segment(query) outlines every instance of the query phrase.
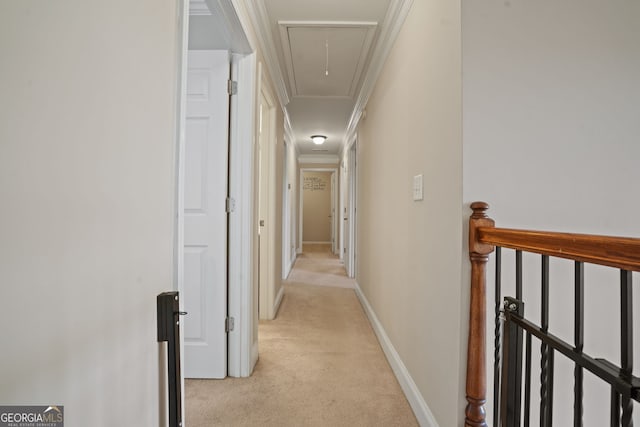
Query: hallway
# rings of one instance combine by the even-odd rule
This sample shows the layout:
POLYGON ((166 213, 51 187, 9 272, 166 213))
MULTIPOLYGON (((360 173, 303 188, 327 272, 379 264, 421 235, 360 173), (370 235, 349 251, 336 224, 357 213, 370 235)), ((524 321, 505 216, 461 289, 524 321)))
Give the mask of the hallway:
POLYGON ((274 321, 261 321, 259 328, 260 359, 251 378, 216 380, 186 380, 186 421, 190 427, 219 426, 410 426, 418 424, 388 364, 354 291, 350 287, 353 282, 346 275, 339 259, 320 245, 305 246, 305 252, 299 256, 289 278, 285 283, 285 295, 278 315, 274 321))

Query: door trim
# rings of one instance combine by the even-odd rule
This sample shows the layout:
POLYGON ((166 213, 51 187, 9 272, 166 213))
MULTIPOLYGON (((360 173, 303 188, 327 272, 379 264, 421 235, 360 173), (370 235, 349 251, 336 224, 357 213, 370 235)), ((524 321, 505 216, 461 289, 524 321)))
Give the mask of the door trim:
POLYGON ((349 164, 348 169, 347 183, 348 187, 348 220, 347 229, 349 245, 347 249, 347 257, 346 261, 347 275, 353 279, 356 275, 357 234, 357 194, 358 190, 357 171, 357 138, 349 145, 348 152, 348 160, 349 164))
POLYGON ((235 201, 235 211, 229 215, 229 273, 228 310, 229 316, 235 319, 236 329, 228 334, 228 375, 232 377, 246 377, 250 376, 257 361, 257 338, 254 334, 253 322, 257 322, 256 316, 253 312, 253 285, 254 277, 253 262, 254 202, 253 198, 254 186, 254 159, 255 97, 256 54, 240 55, 232 54, 232 78, 238 82, 239 89, 237 95, 232 96, 231 107, 231 122, 230 131, 231 135, 230 158, 230 195, 235 201))
POLYGON ((282 279, 286 279, 290 273, 292 264, 291 261, 291 202, 291 184, 289 181, 289 172, 292 161, 290 153, 291 144, 287 135, 285 133, 283 152, 283 168, 282 191, 282 250, 282 279))
MULTIPOLYGON (((174 205, 175 209, 173 261, 173 290, 177 291, 183 287, 184 273, 184 165, 186 116, 187 88, 187 65, 189 22, 189 0, 179 0, 176 5, 178 21, 176 35, 176 88, 175 86, 176 101, 174 105, 175 123, 175 137, 174 166, 175 170, 174 189, 174 205)), ((185 395, 184 370, 181 369, 181 406, 182 410, 181 419, 185 419, 185 395)), ((168 379, 164 371, 160 370, 159 382, 161 391, 166 387, 168 379)), ((168 403, 162 399, 160 407, 160 420, 165 420, 168 403)), ((180 353, 184 355, 184 325, 180 324, 180 353)), ((167 358, 167 346, 161 346, 159 359, 167 358)), ((181 311, 184 311, 184 299, 180 298, 179 302, 181 311)))

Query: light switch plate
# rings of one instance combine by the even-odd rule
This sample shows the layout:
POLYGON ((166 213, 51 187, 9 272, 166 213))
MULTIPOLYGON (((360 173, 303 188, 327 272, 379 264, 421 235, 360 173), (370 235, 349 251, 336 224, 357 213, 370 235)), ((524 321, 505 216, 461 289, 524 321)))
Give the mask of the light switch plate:
POLYGON ((422 174, 414 176, 413 181, 413 199, 414 201, 418 201, 423 200, 423 175, 422 174))

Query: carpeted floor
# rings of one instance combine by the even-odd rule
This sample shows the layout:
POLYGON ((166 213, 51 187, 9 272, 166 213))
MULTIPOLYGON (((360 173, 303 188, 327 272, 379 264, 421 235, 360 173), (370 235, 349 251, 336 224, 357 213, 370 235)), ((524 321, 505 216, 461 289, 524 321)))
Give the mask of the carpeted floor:
POLYGON ((261 321, 259 328, 259 360, 251 378, 216 380, 186 380, 186 427, 232 426, 416 426, 417 422, 385 358, 354 291, 345 287, 351 282, 340 268, 340 262, 323 248, 305 247, 305 253, 299 257, 289 278, 285 283, 285 295, 277 317, 274 321, 261 321), (332 280, 341 287, 330 287, 332 280))
POLYGON ((326 286, 348 288, 354 288, 354 280, 347 277, 343 262, 339 258, 331 253, 331 244, 304 244, 303 249, 303 253, 299 255, 289 276, 287 282, 292 283, 292 282, 310 285, 326 286))

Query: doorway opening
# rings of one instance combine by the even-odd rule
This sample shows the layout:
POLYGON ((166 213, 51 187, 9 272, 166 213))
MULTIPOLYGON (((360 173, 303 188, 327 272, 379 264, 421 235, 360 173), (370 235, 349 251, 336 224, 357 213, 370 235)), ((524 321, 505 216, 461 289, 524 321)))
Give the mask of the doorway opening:
POLYGON ((337 211, 338 201, 338 168, 302 168, 300 174, 299 237, 299 248, 302 250, 304 244, 327 245, 330 249, 331 253, 338 254, 338 237, 339 232, 337 211))
POLYGON ((259 318, 268 320, 274 318, 283 296, 283 291, 276 276, 275 253, 280 250, 276 246, 276 231, 277 227, 276 208, 277 189, 276 182, 276 111, 277 105, 275 96, 270 90, 264 79, 262 67, 259 67, 259 79, 260 85, 258 111, 258 122, 256 140, 256 179, 257 199, 256 203, 258 216, 256 238, 258 245, 257 262, 254 266, 258 278, 257 288, 254 289, 258 305, 259 318))
POLYGON ((181 323, 182 378, 216 378, 250 376, 257 359, 257 336, 252 325, 257 323, 257 312, 254 316, 251 289, 254 279, 252 259, 254 242, 252 238, 255 220, 253 209, 253 157, 256 59, 231 0, 223 0, 216 2, 184 2, 179 43, 177 128, 176 165, 176 188, 175 289, 180 292, 180 309, 187 312, 181 323), (193 356, 207 346, 215 355, 193 356))

